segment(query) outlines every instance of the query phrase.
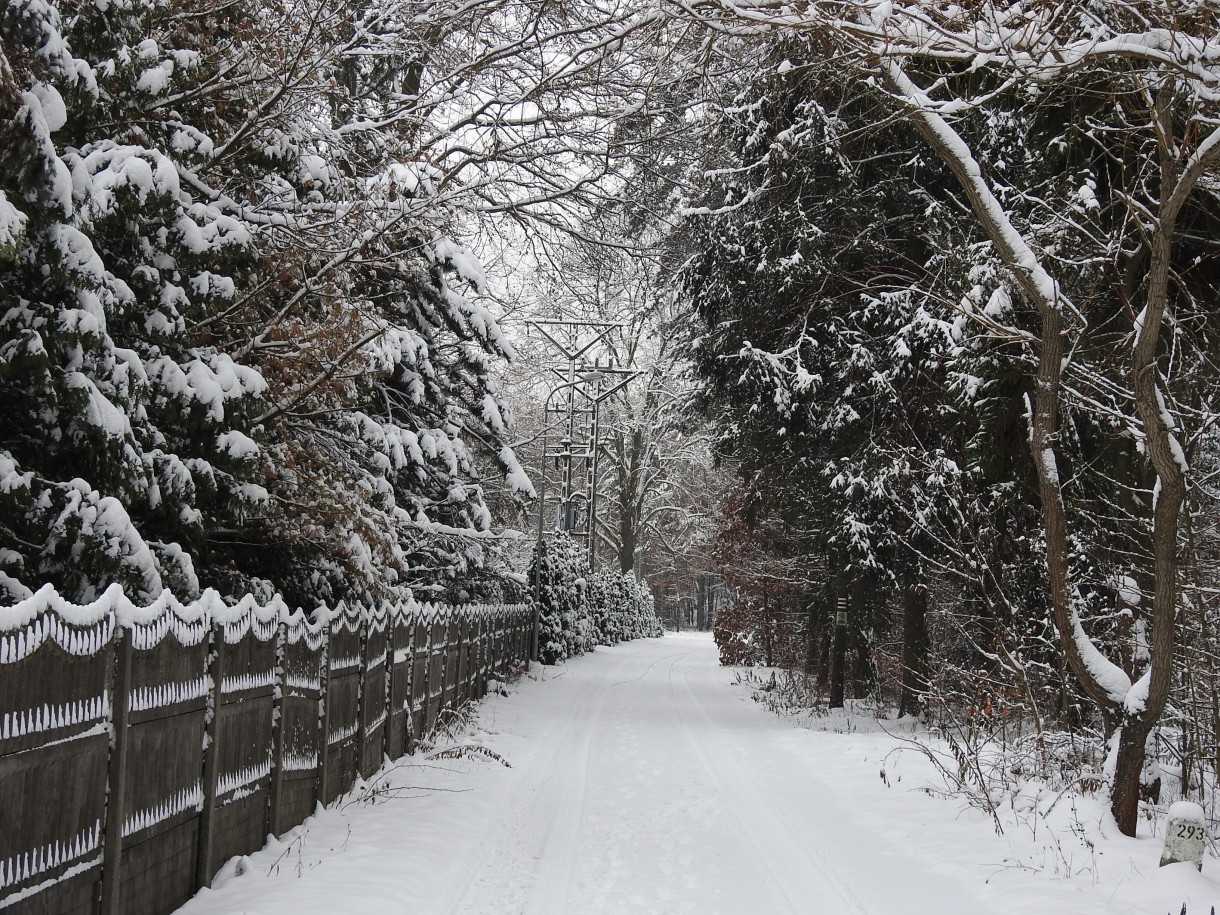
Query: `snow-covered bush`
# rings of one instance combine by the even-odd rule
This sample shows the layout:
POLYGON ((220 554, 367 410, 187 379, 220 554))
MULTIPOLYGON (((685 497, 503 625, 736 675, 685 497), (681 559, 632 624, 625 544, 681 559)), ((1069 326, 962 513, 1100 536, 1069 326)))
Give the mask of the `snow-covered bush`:
POLYGON ((559 531, 541 542, 541 563, 537 547, 530 569, 530 586, 537 584, 539 598, 539 660, 545 664, 554 664, 590 650, 598 643, 598 634, 590 606, 589 570, 586 553, 568 534, 559 531))
POLYGON ((600 644, 611 645, 621 641, 662 636, 664 631, 656 616, 653 597, 650 589, 631 575, 604 569, 590 578, 590 602, 600 644))
POLYGON ((540 660, 545 664, 554 664, 590 650, 596 645, 612 645, 624 640, 663 636, 663 629, 656 616, 653 598, 650 589, 629 575, 607 570, 590 574, 586 551, 566 533, 558 532, 542 542, 541 581, 537 582, 538 567, 537 548, 530 570, 529 585, 532 598, 536 581, 541 594, 540 625, 540 660))
POLYGON ((716 616, 713 627, 713 637, 719 651, 720 664, 727 666, 752 666, 765 663, 765 655, 756 636, 756 616, 747 599, 741 599, 720 609, 716 616))
POLYGON ((616 610, 623 602, 624 577, 604 570, 592 575, 589 579, 589 595, 592 617, 599 645, 613 645, 623 640, 621 615, 616 610))

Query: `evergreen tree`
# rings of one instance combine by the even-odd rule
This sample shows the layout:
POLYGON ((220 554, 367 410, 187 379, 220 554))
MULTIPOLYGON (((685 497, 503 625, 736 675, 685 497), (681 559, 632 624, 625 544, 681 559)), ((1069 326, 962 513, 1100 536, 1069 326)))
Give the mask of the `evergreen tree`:
POLYGON ((62 19, 59 7, 36 0, 16 0, 0 18, 6 56, 0 112, 0 292, 11 305, 0 318, 0 502, 0 569, 12 580, 53 584, 81 600, 117 581, 142 600, 167 587, 186 598, 211 585, 229 594, 279 592, 299 604, 402 595, 412 588, 458 600, 495 564, 496 546, 470 441, 488 453, 516 490, 530 489, 503 437, 512 421, 491 380, 490 365, 512 355, 493 318, 477 300, 484 287, 477 261, 453 239, 454 213, 403 122, 402 97, 384 91, 385 66, 409 68, 427 38, 390 9, 369 14, 326 0, 284 7, 242 2, 208 6, 189 15, 159 2, 89 5, 62 19))
POLYGON ((5 519, 0 564, 15 578, 55 583, 65 595, 85 600, 115 581, 137 599, 148 599, 168 587, 189 598, 200 590, 194 562, 212 534, 266 508, 267 492, 257 483, 259 450, 251 423, 267 387, 260 374, 194 330, 204 316, 231 303, 255 254, 250 230, 196 196, 181 174, 197 156, 201 136, 154 109, 174 73, 197 79, 198 51, 164 47, 147 35, 144 4, 83 8, 66 26, 54 5, 23 0, 5 5, 3 41, 30 64, 21 83, 3 99, 0 152, 0 203, 9 236, 0 265, 0 295, 10 305, 0 319, 4 342, 0 349, 0 472, 5 519))
POLYGON ((529 573, 529 582, 534 589, 531 593, 538 605, 539 631, 538 649, 540 661, 545 664, 555 664, 593 649, 597 639, 590 603, 589 572, 586 553, 566 532, 555 532, 536 546, 529 573))

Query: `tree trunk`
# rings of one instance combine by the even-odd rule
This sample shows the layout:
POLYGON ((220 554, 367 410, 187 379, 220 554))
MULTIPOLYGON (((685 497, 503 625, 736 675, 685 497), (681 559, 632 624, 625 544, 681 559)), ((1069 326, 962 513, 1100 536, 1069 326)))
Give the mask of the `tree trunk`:
MULTIPOLYGON (((1059 433, 1059 405, 1065 348, 1065 310, 1070 304, 993 194, 969 148, 956 131, 929 107, 926 95, 909 78, 898 63, 889 60, 885 67, 892 89, 913 106, 913 124, 957 178, 977 218, 1019 286, 1040 314, 1041 327, 1030 430, 1030 450, 1037 472, 1043 518, 1050 603, 1064 656, 1082 689, 1107 717, 1123 709, 1127 696, 1113 691, 1085 661, 1085 651, 1094 651, 1071 602, 1068 535, 1064 497, 1055 451, 1059 433)), ((1121 832, 1134 836, 1144 749, 1135 741, 1146 734, 1163 709, 1172 677, 1176 586, 1176 531, 1186 469, 1175 460, 1172 420, 1159 404, 1159 336, 1167 299, 1170 254, 1177 212, 1205 166, 1220 147, 1220 130, 1201 143, 1192 163, 1179 180, 1174 168, 1170 92, 1164 86, 1158 95, 1156 116, 1160 130, 1161 187, 1173 190, 1164 197, 1151 238, 1145 309, 1137 323, 1131 363, 1136 412, 1143 427, 1148 453, 1158 475, 1160 492, 1155 505, 1153 541, 1155 580, 1150 646, 1149 692, 1143 706, 1124 718, 1111 797, 1112 810, 1121 832)))
POLYGON ((765 666, 769 667, 773 667, 773 645, 771 619, 768 593, 764 591, 763 598, 762 614, 765 658, 765 666))
POLYGON ((1172 250, 1178 215, 1201 175, 1220 158, 1220 128, 1212 131, 1180 170, 1172 116, 1174 97, 1172 81, 1165 83, 1157 94, 1154 114, 1159 126, 1161 187, 1172 190, 1163 196, 1155 232, 1150 234, 1146 305, 1137 324, 1131 362, 1131 376, 1136 412, 1141 422, 1146 450, 1158 480, 1154 496, 1152 543, 1154 584, 1149 644, 1148 687, 1144 703, 1123 721, 1111 807, 1121 832, 1134 836, 1137 823, 1140 778, 1144 756, 1144 741, 1163 711, 1172 685, 1176 647, 1178 524, 1186 490, 1187 461, 1176 435, 1176 424, 1161 393, 1162 377, 1158 363, 1160 332, 1168 306, 1172 250))
POLYGON ((927 588, 910 573, 903 594, 903 659, 902 680, 898 712, 900 717, 908 715, 917 717, 922 709, 922 698, 927 689, 926 665, 927 657, 927 642, 926 617, 928 602, 927 588))
POLYGON ((812 601, 806 609, 805 657, 803 667, 803 672, 807 678, 815 672, 815 663, 817 644, 816 613, 816 604, 812 601))
POLYGON ((833 637, 833 616, 831 622, 831 631, 827 632, 827 627, 822 624, 817 633, 817 650, 818 654, 817 669, 817 683, 820 690, 827 689, 830 683, 831 677, 832 657, 831 644, 833 637))
POLYGON ((829 708, 840 708, 844 707, 845 689, 845 670, 847 639, 847 627, 845 621, 841 621, 840 615, 836 613, 833 633, 833 639, 831 657, 831 677, 829 703, 829 708))
POLYGON ((641 542, 641 478, 643 473, 644 443, 642 430, 635 429, 625 441, 620 433, 615 444, 617 459, 618 492, 617 496, 619 541, 618 554, 620 571, 625 574, 632 573, 636 560, 636 552, 641 542))
POLYGON ((1070 304, 994 195, 968 145, 942 117, 928 107, 927 97, 896 62, 888 61, 885 69, 892 89, 911 104, 913 124, 957 179, 981 227, 1010 271, 1011 277, 1040 314, 1041 324, 1029 440, 1030 451, 1036 469, 1043 516, 1049 595, 1053 616, 1067 660, 1083 691, 1101 707, 1116 708, 1120 699, 1109 694, 1084 662, 1076 631, 1078 622, 1072 611, 1069 582, 1069 542, 1063 493, 1055 452, 1059 431, 1059 399, 1061 395, 1065 335, 1064 308, 1070 304))
POLYGON ((871 643, 867 633, 859 628, 853 628, 849 633, 854 646, 855 662, 853 670, 852 685, 853 697, 859 699, 875 696, 878 680, 874 658, 871 652, 871 643))
POLYGON ((1141 780, 1146 757, 1146 741, 1152 725, 1144 721, 1132 721, 1117 734, 1118 745, 1111 799, 1111 812, 1123 834, 1134 836, 1138 820, 1141 780))
POLYGON ((633 571, 636 559, 635 555, 638 545, 638 528, 635 522, 635 517, 628 499, 623 499, 620 494, 619 502, 618 521, 619 532, 618 557, 620 571, 624 574, 629 574, 633 571))

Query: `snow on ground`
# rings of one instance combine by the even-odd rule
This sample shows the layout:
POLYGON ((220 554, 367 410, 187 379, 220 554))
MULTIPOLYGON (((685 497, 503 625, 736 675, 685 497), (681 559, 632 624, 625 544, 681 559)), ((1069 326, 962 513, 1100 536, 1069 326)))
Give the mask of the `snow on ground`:
POLYGON ((179 915, 311 915, 411 913, 513 915, 625 915, 629 913, 816 913, 828 915, 1015 915, 1019 913, 1165 915, 1203 915, 1220 902, 1220 862, 1209 856, 1202 876, 1187 863, 1158 869, 1159 838, 1128 839, 1107 826, 1100 806, 1078 806, 1066 820, 1034 818, 997 836, 989 817, 952 799, 928 796, 934 773, 927 760, 873 727, 840 734, 795 728, 755 703, 729 670, 718 667, 716 649, 706 633, 621 644, 534 674, 484 702, 465 731, 400 764, 250 859, 230 861, 216 884, 182 908, 179 915))

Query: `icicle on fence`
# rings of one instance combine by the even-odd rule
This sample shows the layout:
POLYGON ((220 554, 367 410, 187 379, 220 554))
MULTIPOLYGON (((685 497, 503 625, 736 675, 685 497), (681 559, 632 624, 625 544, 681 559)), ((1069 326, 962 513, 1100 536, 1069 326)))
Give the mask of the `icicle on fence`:
POLYGON ((210 881, 226 858, 260 849, 269 833, 280 835, 378 770, 385 758, 398 759, 433 729, 442 710, 485 695, 488 681, 527 657, 531 619, 525 605, 445 607, 415 604, 316 611, 310 618, 276 600, 262 607, 249 598, 229 607, 214 594, 184 606, 167 595, 148 607, 136 607, 115 587, 89 606, 71 605, 48 587, 20 604, 0 609, 0 913, 83 913, 156 915, 172 911, 210 881))

